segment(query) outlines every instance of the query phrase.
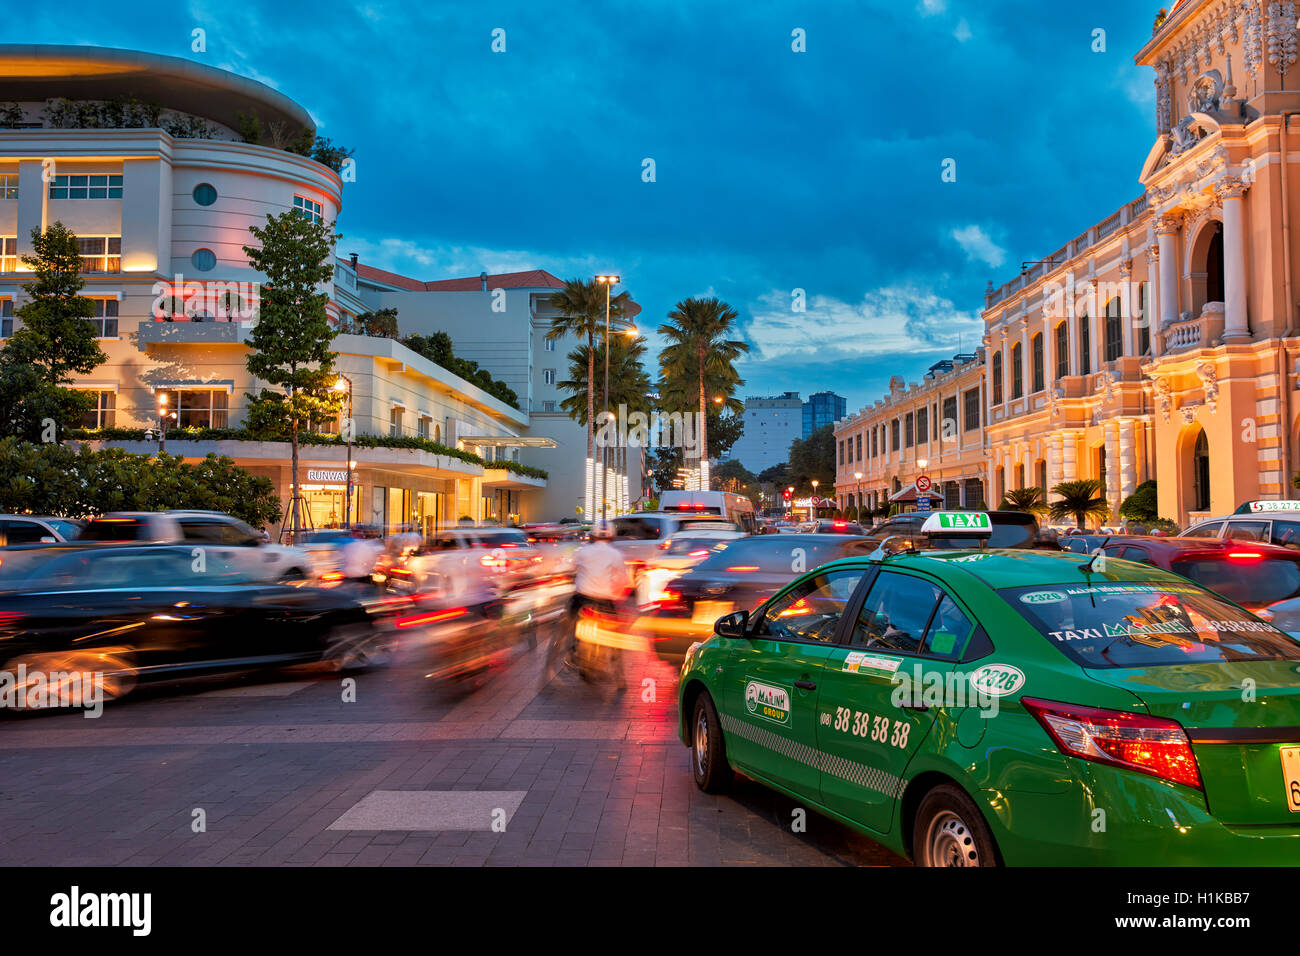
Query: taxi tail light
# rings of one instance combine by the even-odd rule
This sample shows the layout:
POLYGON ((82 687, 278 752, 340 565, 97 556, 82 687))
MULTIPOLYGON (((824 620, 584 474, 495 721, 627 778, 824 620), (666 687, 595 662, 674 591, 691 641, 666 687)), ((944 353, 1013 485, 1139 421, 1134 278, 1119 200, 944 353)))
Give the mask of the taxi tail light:
POLYGON ((1178 722, 1146 715, 1022 697, 1021 702, 1041 723, 1061 751, 1067 755, 1148 774, 1198 789, 1203 789, 1196 760, 1186 733, 1178 722))

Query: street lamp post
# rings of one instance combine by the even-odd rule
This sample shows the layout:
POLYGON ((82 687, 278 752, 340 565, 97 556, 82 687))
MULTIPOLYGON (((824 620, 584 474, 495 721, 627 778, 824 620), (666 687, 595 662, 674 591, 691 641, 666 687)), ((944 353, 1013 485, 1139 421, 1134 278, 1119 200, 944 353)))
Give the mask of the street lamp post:
POLYGON ((166 420, 168 417, 172 417, 175 413, 167 409, 168 398, 165 392, 159 392, 158 399, 159 449, 159 455, 165 453, 165 442, 166 420))
POLYGON ((814 478, 811 482, 812 490, 812 498, 810 512, 810 518, 816 518, 817 516, 818 505, 817 500, 817 489, 820 481, 814 478))
POLYGON ((353 415, 353 383, 347 376, 340 374, 334 386, 335 390, 343 391, 346 385, 348 408, 348 413, 345 423, 345 437, 347 445, 347 472, 345 498, 345 527, 351 527, 353 487, 353 474, 352 445, 354 428, 353 415))
MULTIPOLYGON (((609 403, 609 345, 611 294, 612 285, 620 282, 619 275, 597 275, 594 280, 599 284, 604 284, 606 291, 605 316, 604 361, 603 404, 606 414, 610 414, 609 403)), ((608 496, 607 486, 609 449, 607 444, 602 450, 601 499, 601 519, 607 518, 608 496)), ((592 383, 588 383, 589 389, 592 383)))

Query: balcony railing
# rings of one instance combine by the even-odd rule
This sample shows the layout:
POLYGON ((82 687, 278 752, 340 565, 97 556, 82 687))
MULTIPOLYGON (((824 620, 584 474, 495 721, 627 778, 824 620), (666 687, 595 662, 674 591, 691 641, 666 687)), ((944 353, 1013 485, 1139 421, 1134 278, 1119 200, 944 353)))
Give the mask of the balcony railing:
POLYGON ((1162 351, 1166 353, 1215 346, 1223 332, 1225 319, 1223 302, 1212 302, 1206 304, 1199 317, 1191 319, 1186 312, 1183 317, 1164 328, 1159 333, 1162 338, 1162 351))

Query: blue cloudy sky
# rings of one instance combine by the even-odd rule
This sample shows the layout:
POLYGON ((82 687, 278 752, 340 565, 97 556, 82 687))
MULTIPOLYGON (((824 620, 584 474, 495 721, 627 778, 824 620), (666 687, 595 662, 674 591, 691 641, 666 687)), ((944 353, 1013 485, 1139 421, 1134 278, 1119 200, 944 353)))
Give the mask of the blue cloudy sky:
POLYGON ((263 81, 307 106, 325 135, 356 150, 358 182, 345 186, 341 252, 359 252, 365 262, 424 279, 541 267, 564 278, 617 269, 653 325, 682 297, 714 293, 736 306, 753 352, 743 366, 745 394, 832 389, 847 397, 851 410, 882 395, 894 373, 915 380, 931 362, 977 343, 985 282, 1000 284, 1140 193, 1136 177, 1154 133, 1151 76, 1132 62, 1159 4, 1099 0, 1081 5, 1025 0, 872 0, 849 2, 461 2, 141 0, 126 8, 70 0, 27 7, 0 32, 6 42, 92 43, 188 57, 263 81), (207 30, 207 53, 190 52, 191 29, 207 30), (807 312, 790 310, 795 288, 806 290, 807 312), (956 183, 941 181, 942 163, 956 159, 956 183), (505 53, 492 53, 492 31, 505 30, 505 53), (805 31, 806 53, 791 50, 794 29, 805 31), (641 181, 646 158, 655 162, 656 182, 641 181), (1096 29, 1105 30, 1105 52, 1093 52, 1096 29))

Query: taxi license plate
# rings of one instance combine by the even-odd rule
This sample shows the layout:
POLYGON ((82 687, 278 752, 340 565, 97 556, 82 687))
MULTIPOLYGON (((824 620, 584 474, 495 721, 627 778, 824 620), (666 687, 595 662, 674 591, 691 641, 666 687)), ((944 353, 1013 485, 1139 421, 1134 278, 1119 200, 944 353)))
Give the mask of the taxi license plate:
POLYGON ((734 608, 733 602, 717 601, 698 601, 694 604, 692 616, 693 623, 712 626, 718 618, 731 613, 734 608))
POLYGON ((1300 746, 1282 747, 1280 751, 1284 778, 1284 784, 1286 788, 1289 809, 1293 812, 1300 812, 1300 746))

